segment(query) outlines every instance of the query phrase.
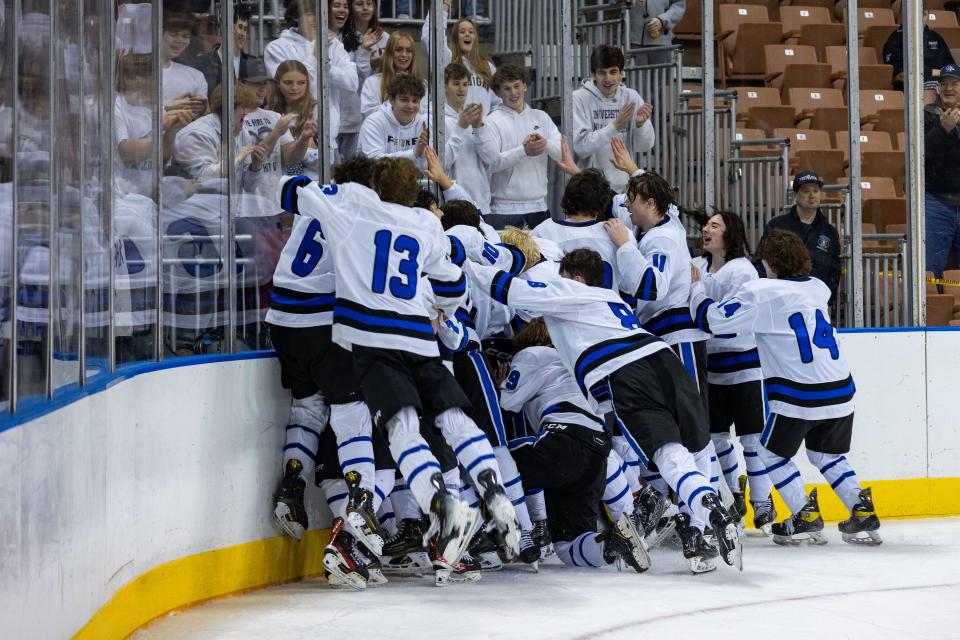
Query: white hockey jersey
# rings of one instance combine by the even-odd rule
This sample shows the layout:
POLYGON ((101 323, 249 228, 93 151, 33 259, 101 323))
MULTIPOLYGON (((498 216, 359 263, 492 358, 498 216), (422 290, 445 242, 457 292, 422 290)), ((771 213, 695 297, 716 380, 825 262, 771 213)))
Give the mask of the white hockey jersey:
POLYGON ((564 365, 559 353, 554 347, 534 346, 523 349, 513 357, 509 373, 500 386, 500 404, 502 409, 518 413, 523 411, 528 423, 540 427, 548 423, 574 424, 598 431, 604 431, 604 421, 596 416, 571 374, 564 365))
POLYGON ((603 380, 622 366, 669 347, 665 342, 645 331, 632 311, 615 292, 562 278, 546 282, 520 279, 495 269, 467 263, 465 271, 474 283, 489 291, 493 300, 544 317, 553 342, 564 363, 572 373, 582 393, 586 396, 590 393, 597 402, 609 399, 603 380))
POLYGON ((282 251, 274 273, 269 310, 266 316, 266 321, 273 324, 290 327, 303 327, 331 325, 333 321, 333 311, 336 295, 335 273, 332 251, 324 234, 319 220, 298 215, 294 221, 291 234, 282 251))
POLYGON ((543 238, 556 242, 563 254, 582 248, 590 249, 598 253, 603 261, 604 271, 603 287, 618 291, 620 287, 620 277, 617 266, 617 248, 610 239, 601 220, 594 220, 583 222, 560 221, 549 219, 541 223, 529 233, 533 238, 543 238))
MULTIPOLYGON (((755 339, 752 334, 744 333, 732 337, 716 336, 707 340, 707 357, 708 383, 720 385, 731 385, 762 379, 761 365, 755 339)), ((710 272, 710 253, 693 259, 693 265, 699 269, 706 294, 710 299, 722 301, 732 297, 745 283, 759 279, 756 269, 748 258, 737 258, 726 263, 715 273, 710 272)), ((699 329, 703 330, 700 317, 694 317, 699 329)))
POLYGON ((707 340, 708 335, 696 328, 690 313, 688 303, 691 281, 690 274, 691 258, 686 242, 686 231, 675 215, 667 213, 658 225, 641 235, 639 244, 628 242, 617 250, 617 261, 622 278, 621 289, 637 298, 636 312, 645 330, 661 337, 670 344, 707 340))
POLYGON ((466 281, 460 269, 451 262, 448 255, 450 243, 433 213, 381 201, 374 191, 357 184, 319 185, 301 175, 284 180, 280 189, 280 201, 284 210, 318 219, 333 252, 336 286, 333 339, 348 350, 354 344, 409 352, 429 357, 440 355, 431 319, 435 317, 432 306, 437 305, 448 316, 454 316, 466 293, 466 281), (425 291, 433 293, 429 301, 425 291))
POLYGON ((718 335, 753 333, 757 342, 770 412, 800 419, 817 420, 847 416, 854 411, 855 385, 848 366, 841 353, 828 317, 829 288, 817 278, 804 277, 799 279, 760 279, 745 283, 734 295, 717 303, 706 296, 704 283, 696 283, 691 294, 690 308, 711 332, 718 335))

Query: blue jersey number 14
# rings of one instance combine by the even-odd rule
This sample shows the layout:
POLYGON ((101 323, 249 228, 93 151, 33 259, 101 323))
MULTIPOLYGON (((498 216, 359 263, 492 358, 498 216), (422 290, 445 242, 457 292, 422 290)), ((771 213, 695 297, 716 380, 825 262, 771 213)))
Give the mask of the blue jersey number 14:
POLYGON ((791 327, 795 333, 802 362, 806 364, 814 361, 812 346, 829 351, 831 358, 836 361, 839 357, 839 350, 832 326, 820 310, 816 310, 816 324, 812 342, 802 314, 798 312, 791 315, 788 320, 791 327))

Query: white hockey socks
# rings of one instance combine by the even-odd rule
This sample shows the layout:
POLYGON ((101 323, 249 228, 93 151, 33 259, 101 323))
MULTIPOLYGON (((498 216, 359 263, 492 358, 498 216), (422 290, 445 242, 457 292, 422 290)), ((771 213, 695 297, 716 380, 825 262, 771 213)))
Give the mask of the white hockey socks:
POLYGON ((633 514, 633 496, 625 473, 626 464, 615 451, 611 450, 607 460, 605 488, 602 499, 610 518, 614 522, 618 521, 621 514, 625 512, 629 515, 633 514))
POLYGON ((334 518, 339 517, 346 518, 346 508, 349 496, 347 486, 345 480, 322 480, 321 487, 328 506, 334 518))
POLYGON ((789 459, 778 456, 761 445, 758 449, 760 459, 766 468, 771 481, 793 515, 797 513, 806 505, 807 498, 800 473, 795 464, 789 459))
POLYGON ((382 503, 377 515, 379 524, 385 529, 388 538, 392 538, 396 533, 396 518, 393 509, 392 501, 389 495, 382 503))
POLYGON ((725 433, 711 433, 710 436, 716 451, 717 463, 719 467, 719 471, 722 475, 731 493, 739 492, 738 477, 739 468, 737 454, 731 434, 727 432, 725 433))
POLYGON ((654 454, 653 458, 664 480, 677 493, 685 508, 691 514, 691 524, 702 529, 705 523, 709 522, 709 510, 702 505, 702 498, 708 493, 715 493, 709 482, 710 445, 697 453, 696 457, 679 443, 669 443, 659 448, 654 454))
POLYGON ((564 564, 576 567, 587 567, 600 568, 607 565, 603 555, 603 547, 601 542, 597 541, 598 533, 591 531, 580 535, 572 541, 554 541, 554 549, 557 556, 564 564))
POLYGON ((495 455, 487 437, 467 415, 460 408, 451 408, 437 416, 436 423, 446 441, 453 449, 458 461, 470 476, 474 484, 478 486, 478 477, 481 472, 487 469, 492 469, 497 479, 497 483, 502 485, 502 480, 495 455))
POLYGON ((395 517, 398 521, 408 519, 420 519, 422 513, 413 494, 409 489, 405 481, 398 481, 390 497, 395 517))
POLYGON ((396 474, 393 468, 388 470, 377 470, 374 475, 375 479, 375 489, 373 499, 374 511, 378 510, 383 502, 387 500, 393 490, 396 483, 396 474))
POLYGON ((524 494, 524 489, 519 471, 514 460, 506 447, 498 446, 493 449, 503 480, 503 485, 508 498, 513 505, 522 531, 531 531, 533 527, 524 494))
POLYGON ((291 405, 290 422, 286 428, 286 440, 283 453, 283 469, 292 458, 298 460, 302 466, 301 476, 307 483, 314 471, 319 448, 320 436, 327 423, 330 412, 322 394, 318 393, 306 398, 293 400, 291 405))
POLYGON ((413 494, 422 512, 429 513, 431 502, 436 490, 429 478, 436 473, 441 473, 441 467, 420 433, 417 412, 413 407, 404 407, 386 423, 391 453, 406 481, 408 487, 413 494))
POLYGON ((343 404, 336 404, 330 406, 330 424, 336 436, 338 447, 338 456, 342 472, 354 471, 360 475, 360 487, 374 493, 376 483, 372 439, 372 423, 367 405, 360 401, 343 404))
POLYGON ((844 455, 821 453, 807 449, 807 455, 811 464, 817 468, 850 512, 858 504, 861 488, 854 470, 844 455))
POLYGON ((527 506, 529 515, 532 521, 541 521, 547 519, 547 512, 545 504, 544 489, 525 489, 525 499, 527 506))
POLYGON ((758 451, 759 447, 760 434, 740 436, 748 478, 750 497, 750 501, 759 503, 765 501, 770 497, 772 486, 766 467, 760 459, 758 451))
POLYGON ((628 482, 632 493, 640 492, 641 463, 639 457, 624 436, 614 436, 612 439, 612 450, 622 459, 627 482, 628 482))

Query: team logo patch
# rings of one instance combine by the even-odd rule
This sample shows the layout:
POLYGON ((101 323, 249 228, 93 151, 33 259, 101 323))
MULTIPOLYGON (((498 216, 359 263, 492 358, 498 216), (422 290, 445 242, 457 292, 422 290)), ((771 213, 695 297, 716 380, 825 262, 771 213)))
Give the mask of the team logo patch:
POLYGON ((830 238, 824 235, 820 235, 817 241, 817 248, 822 251, 827 251, 830 246, 830 238))

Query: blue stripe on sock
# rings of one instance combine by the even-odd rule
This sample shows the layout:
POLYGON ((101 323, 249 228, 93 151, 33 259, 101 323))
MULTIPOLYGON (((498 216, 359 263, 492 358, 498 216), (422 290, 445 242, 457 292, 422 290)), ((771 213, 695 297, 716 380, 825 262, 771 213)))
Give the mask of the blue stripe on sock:
POLYGON ((746 457, 759 457, 758 453, 754 451, 750 451, 744 450, 743 454, 745 458, 746 457))
POLYGON ((728 468, 722 470, 723 475, 728 475, 733 472, 737 471, 739 465, 735 464, 734 465, 728 468))
POLYGON ((514 478, 514 479, 504 483, 504 487, 510 487, 516 484, 521 482, 521 478, 518 474, 518 476, 514 478))
POLYGON ((378 520, 379 524, 384 524, 385 522, 391 518, 395 518, 395 514, 392 512, 387 512, 389 513, 384 513, 378 520))
POLYGON ((855 476, 855 472, 852 470, 850 470, 841 475, 838 479, 831 484, 831 489, 836 489, 842 482, 848 478, 855 476))
POLYGON ((341 493, 343 494, 338 494, 331 496, 326 499, 327 504, 330 505, 338 501, 346 499, 349 495, 345 493, 341 493))
POLYGON ((578 551, 580 552, 581 558, 588 567, 600 568, 591 563, 586 557, 583 551, 583 545, 589 533, 580 536, 578 544, 578 551))
POLYGON ((629 485, 625 485, 621 492, 616 496, 608 500, 602 501, 606 504, 612 504, 616 502, 622 498, 629 490, 629 485))
POLYGON ((525 497, 521 496, 521 497, 515 500, 511 501, 514 506, 518 506, 524 503, 525 503, 525 497))
POLYGON ((676 492, 679 494, 681 490, 681 487, 685 480, 692 476, 697 475, 703 477, 701 473, 697 471, 692 471, 683 475, 677 484, 676 488, 676 492))
POLYGON ((789 458, 784 458, 780 461, 771 466, 766 469, 767 472, 771 472, 776 470, 784 466, 789 462, 789 458))
POLYGON ((413 471, 407 479, 408 483, 412 485, 413 481, 420 473, 428 468, 435 468, 437 472, 441 472, 441 468, 438 462, 433 460, 429 460, 418 467, 413 471))
POLYGON ((343 461, 340 463, 341 469, 346 470, 347 465, 355 465, 363 463, 375 464, 374 458, 364 457, 359 458, 354 458, 343 461))
POLYGON ((615 472, 610 476, 606 478, 606 483, 608 484, 618 477, 623 473, 623 468, 617 468, 615 472))
POLYGON ((316 462, 317 456, 302 445, 298 443, 293 443, 285 445, 284 450, 285 451, 294 449, 299 450, 308 456, 310 460, 316 462))
POLYGON ((701 486, 695 490, 691 493, 688 500, 688 504, 692 505, 694 504, 693 499, 703 492, 713 493, 713 491, 710 487, 706 486, 701 486))
POLYGON ((820 469, 821 474, 825 474, 829 470, 839 463, 846 460, 845 456, 840 456, 840 457, 824 466, 824 467, 820 469))
POLYGON ((385 494, 383 492, 379 487, 375 486, 375 490, 376 494, 380 497, 381 501, 385 500, 386 498, 385 494))
POLYGON ((710 480, 711 483, 716 483, 719 481, 719 477, 711 477, 710 480))
POLYGON ((486 435, 481 434, 465 441, 455 448, 454 453, 458 456, 464 449, 473 444, 486 440, 486 435))
POLYGON ((480 456, 473 461, 466 467, 466 471, 469 473, 479 464, 484 461, 489 460, 493 460, 497 459, 493 453, 480 456))
POLYGON ((303 425, 297 424, 291 424, 286 426, 286 430, 288 431, 292 429, 300 429, 306 432, 311 434, 319 439, 321 437, 319 432, 303 425))
MULTIPOLYGON (((401 468, 403 461, 408 455, 421 451, 430 451, 429 447, 425 444, 420 444, 402 452, 396 463, 397 468, 401 468)), ((408 477, 407 481, 409 485, 410 480, 408 477)))
POLYGON ((531 496, 543 493, 543 488, 538 488, 540 489, 529 489, 525 491, 525 496, 531 496))
POLYGON ((774 485, 776 489, 780 490, 781 489, 793 481, 799 479, 801 474, 797 471, 783 481, 774 485))
POLYGON ((718 453, 719 458, 720 457, 726 457, 726 456, 731 454, 735 449, 734 445, 731 444, 728 449, 727 449, 723 452, 718 453))
POLYGON ((342 448, 350 444, 361 442, 372 442, 372 437, 368 436, 358 436, 349 439, 338 445, 338 449, 342 448))

